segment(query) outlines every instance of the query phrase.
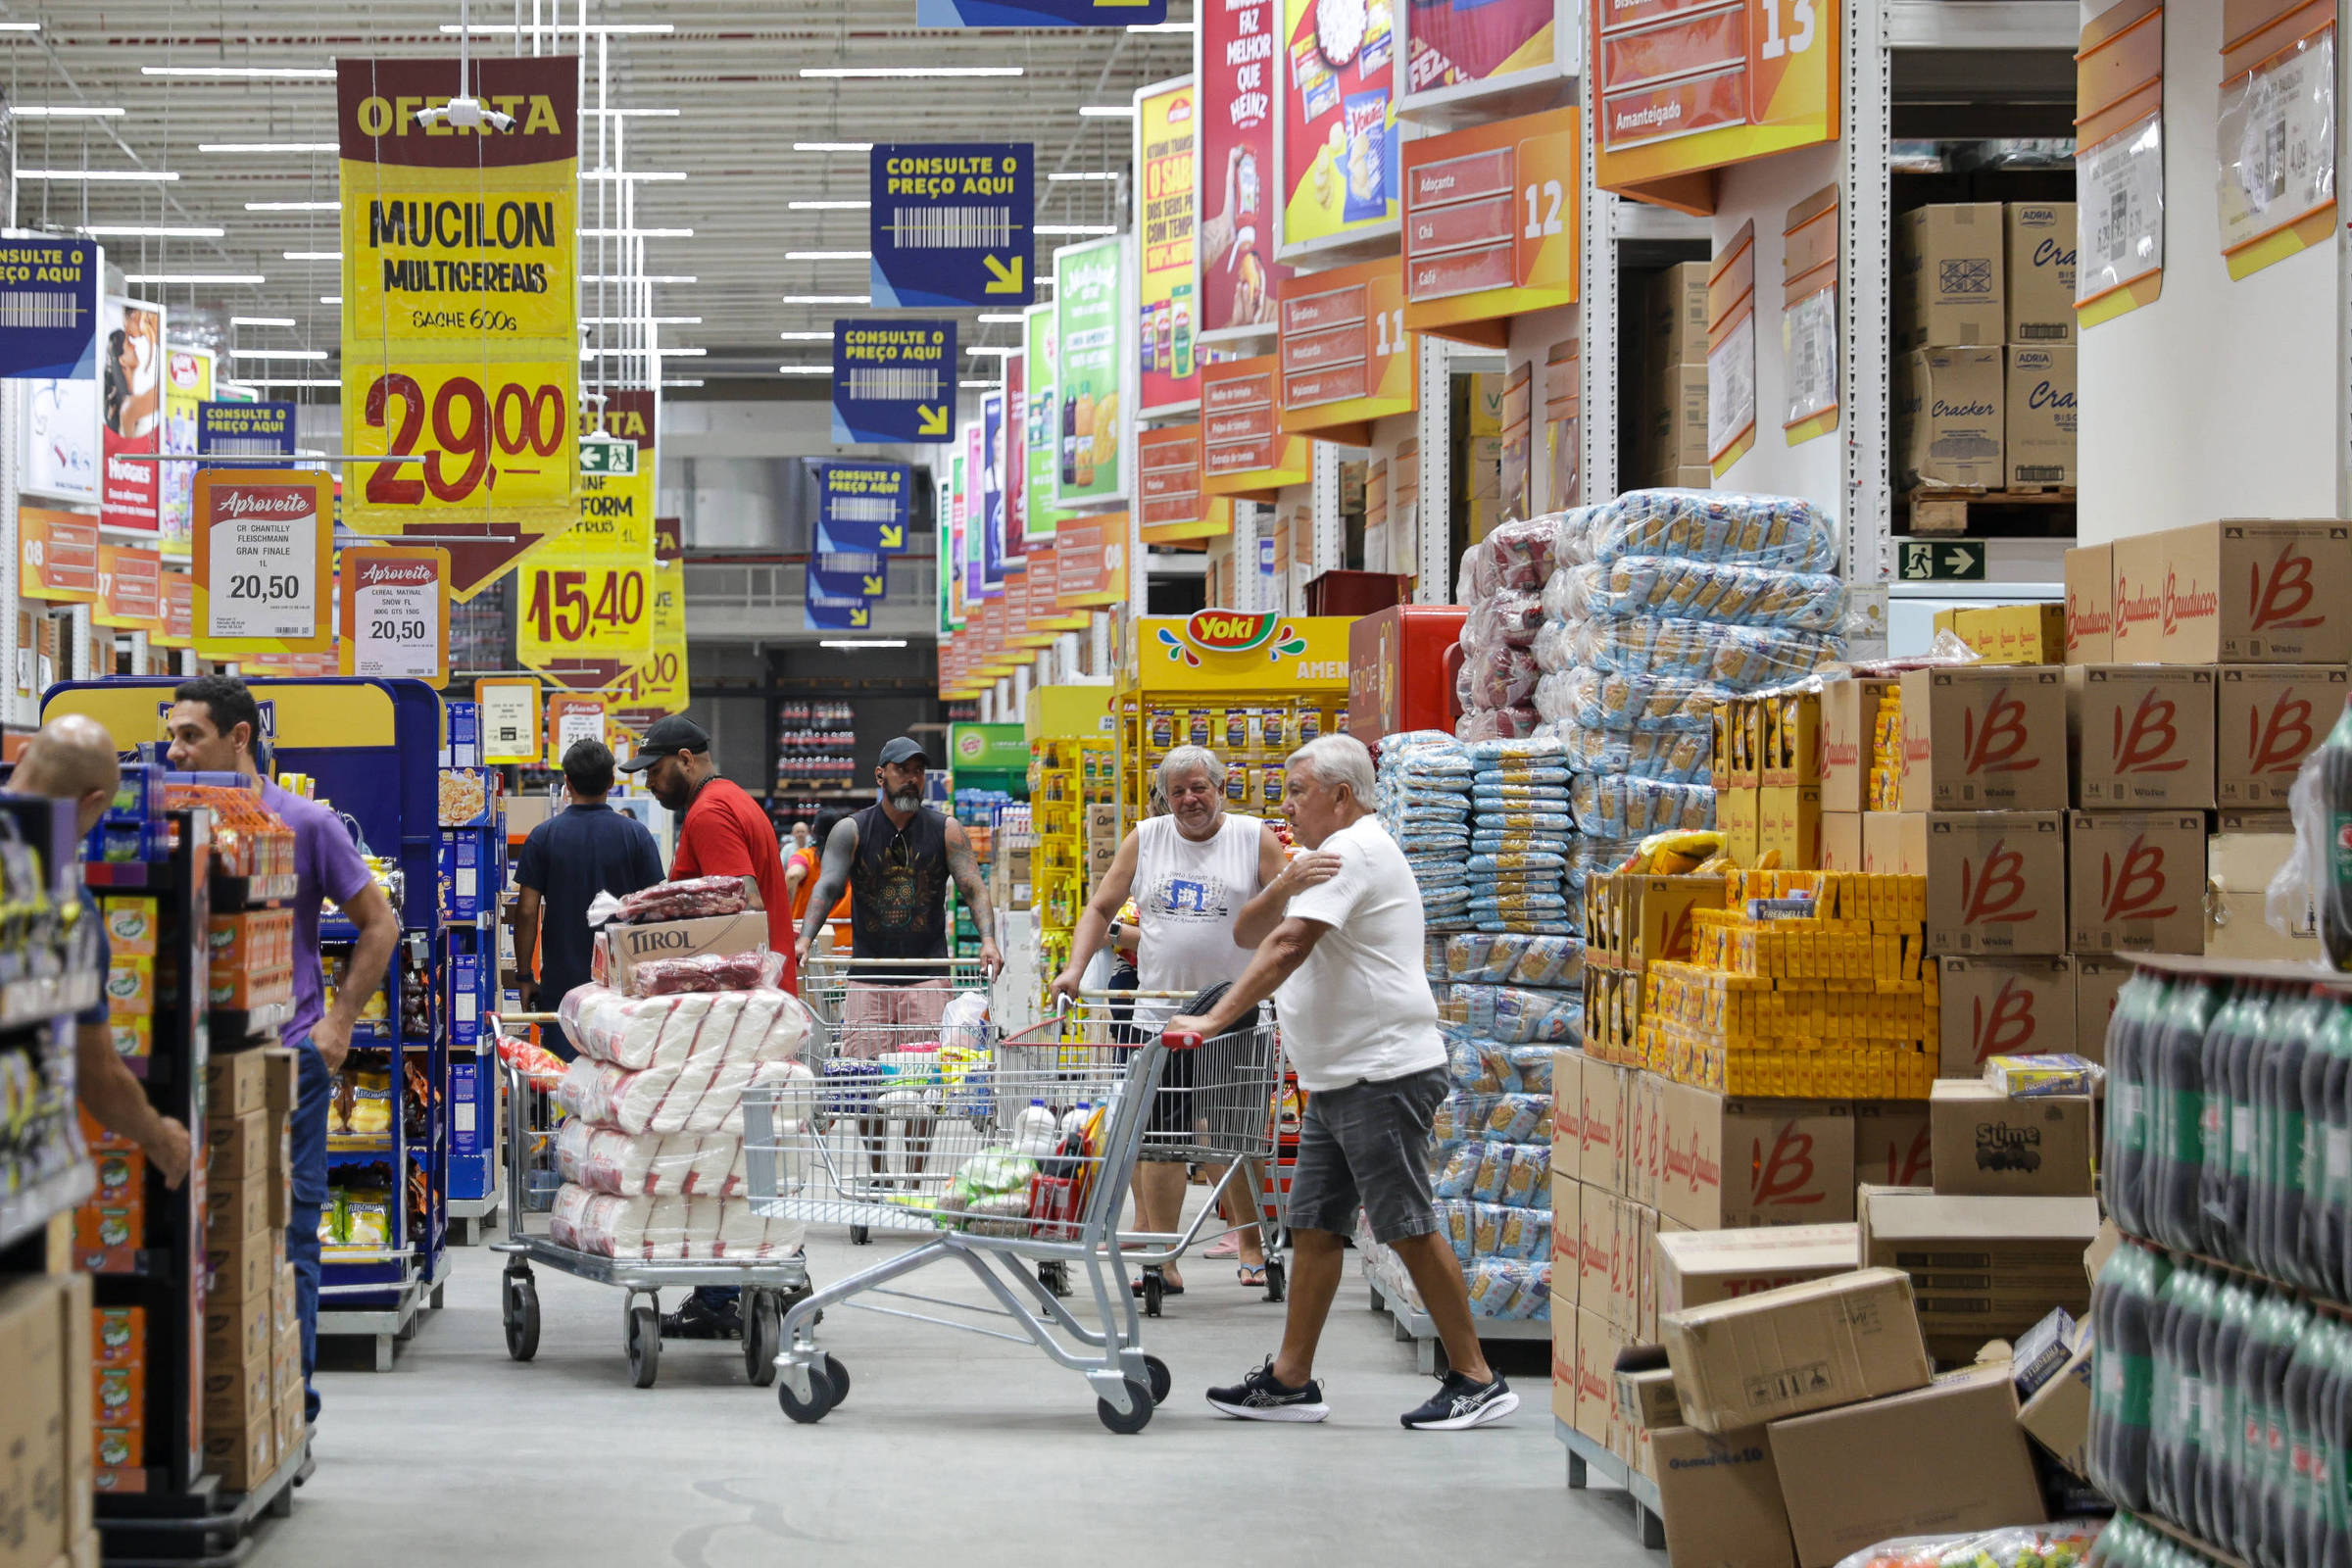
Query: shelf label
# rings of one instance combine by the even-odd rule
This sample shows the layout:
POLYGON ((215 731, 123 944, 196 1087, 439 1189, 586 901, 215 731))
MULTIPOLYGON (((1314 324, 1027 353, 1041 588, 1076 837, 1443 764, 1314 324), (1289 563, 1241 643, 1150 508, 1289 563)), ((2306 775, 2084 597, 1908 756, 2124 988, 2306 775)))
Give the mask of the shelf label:
POLYGON ((1360 425, 1381 417, 1411 412, 1415 406, 1413 334, 1405 328, 1401 270, 1394 260, 1386 260, 1297 277, 1284 285, 1281 301, 1281 428, 1288 432, 1309 432, 1360 425))
POLYGON ((448 677, 448 552, 435 547, 349 548, 340 559, 341 673, 356 676, 419 679, 440 688, 448 677))
POLYGON ((1268 355, 1205 366, 1202 371, 1203 415, 1201 425, 1203 493, 1215 495, 1253 495, 1307 481, 1311 460, 1308 439, 1280 431, 1275 385, 1281 372, 1279 356, 1268 355))
POLYGON ((545 766, 560 769, 564 755, 571 746, 582 740, 604 741, 606 737, 606 706, 604 698, 566 694, 552 695, 547 702, 548 752, 545 766))
POLYGON ((198 650, 207 654, 332 653, 333 640, 325 594, 331 577, 333 480, 323 473, 213 468, 197 475, 194 523, 195 637, 198 650))

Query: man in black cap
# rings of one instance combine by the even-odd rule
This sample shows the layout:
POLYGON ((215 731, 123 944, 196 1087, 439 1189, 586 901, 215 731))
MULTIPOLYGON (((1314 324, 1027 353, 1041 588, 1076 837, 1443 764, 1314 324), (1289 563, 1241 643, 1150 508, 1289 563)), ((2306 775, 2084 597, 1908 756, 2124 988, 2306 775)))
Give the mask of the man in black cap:
MULTIPOLYGON (((533 954, 538 954, 537 978, 525 991, 525 1011, 553 1010, 567 991, 590 981, 593 938, 587 910, 599 892, 622 897, 662 880, 657 845, 644 824, 606 804, 615 772, 612 754, 600 740, 582 739, 571 744, 562 760, 569 808, 534 826, 514 861, 517 886, 516 953, 524 973, 530 973, 533 954)), ((565 1060, 573 1059, 573 1049, 560 1024, 547 1026, 549 1048, 565 1060)))
MULTIPOLYGON (((880 800, 839 822, 827 839, 818 880, 800 933, 798 955, 805 964, 817 932, 846 887, 853 893, 851 917, 853 960, 912 960, 903 969, 861 961, 853 969, 843 997, 841 1050, 845 1055, 869 1057, 936 1035, 952 990, 945 961, 949 956, 945 892, 953 876, 981 934, 981 965, 993 977, 1000 965, 991 903, 963 825, 922 804, 928 759, 919 743, 903 735, 884 744, 876 771, 880 800)), ((862 1124, 877 1175, 884 1163, 886 1123, 862 1124)), ((909 1131, 909 1159, 918 1175, 924 1163, 920 1135, 909 1131)))

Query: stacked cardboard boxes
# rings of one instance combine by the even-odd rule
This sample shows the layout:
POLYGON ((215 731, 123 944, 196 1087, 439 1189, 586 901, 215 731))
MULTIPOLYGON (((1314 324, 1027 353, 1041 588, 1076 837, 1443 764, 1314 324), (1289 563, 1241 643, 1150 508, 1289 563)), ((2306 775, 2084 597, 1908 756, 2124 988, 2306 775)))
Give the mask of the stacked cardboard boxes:
POLYGON ((302 1348, 293 1268, 285 1259, 284 1229, 291 1207, 290 1120, 297 1087, 294 1054, 270 1048, 218 1054, 211 1059, 208 1083, 206 1251, 212 1279, 204 1301, 202 1428, 206 1464, 231 1493, 254 1490, 299 1449, 305 1422, 302 1348))
POLYGON ((26 1276, 0 1282, 0 1368, 7 1368, 6 1396, 0 1398, 0 1563, 12 1568, 95 1568, 100 1554, 93 1514, 92 1433, 97 1377, 93 1369, 91 1280, 84 1274, 26 1276))
POLYGON ((1654 273, 1642 283, 1637 308, 1641 328, 1639 389, 1634 421, 1634 476, 1641 485, 1706 488, 1710 482, 1708 441, 1709 263, 1690 261, 1654 273))

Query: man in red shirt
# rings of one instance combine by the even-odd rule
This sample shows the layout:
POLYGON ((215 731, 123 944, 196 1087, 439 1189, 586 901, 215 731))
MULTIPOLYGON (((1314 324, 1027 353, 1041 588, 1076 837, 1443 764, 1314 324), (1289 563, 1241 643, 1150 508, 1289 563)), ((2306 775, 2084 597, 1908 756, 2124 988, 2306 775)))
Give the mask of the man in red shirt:
POLYGON ((764 809, 743 788, 717 774, 707 731, 681 714, 659 719, 648 731, 642 749, 620 767, 626 772, 643 773, 649 790, 665 808, 680 815, 670 879, 718 875, 752 876, 760 888, 768 925, 770 950, 789 956, 795 949, 789 896, 777 836, 764 809))

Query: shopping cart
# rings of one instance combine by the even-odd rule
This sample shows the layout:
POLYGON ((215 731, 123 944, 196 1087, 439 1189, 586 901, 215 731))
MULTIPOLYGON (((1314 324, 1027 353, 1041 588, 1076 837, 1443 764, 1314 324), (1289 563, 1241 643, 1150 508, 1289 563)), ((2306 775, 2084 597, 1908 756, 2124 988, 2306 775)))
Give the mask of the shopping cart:
POLYGON ((747 1189, 757 1214, 922 1236, 928 1240, 800 1300, 784 1318, 778 1401, 791 1420, 815 1423, 847 1397, 849 1373, 813 1337, 821 1312, 837 1303, 1035 1346, 1056 1363, 1082 1373, 1098 1393, 1098 1416, 1112 1432, 1140 1432, 1170 1388, 1167 1366, 1140 1349, 1140 1317, 1123 1242, 1165 1245, 1171 1238, 1122 1236, 1117 1226, 1170 1052, 1193 1052, 1194 1145, 1223 1164, 1264 1159, 1272 1151, 1271 1098, 1283 1080, 1278 1038, 1265 1017, 1203 1044, 1197 1036, 1151 1036, 1132 1046, 1093 1038, 1061 1016, 977 1052, 904 1052, 879 1074, 831 1072, 802 1090, 745 1096, 747 1189), (891 1288, 903 1277, 951 1258, 972 1270, 996 1308, 891 1288), (1080 1275, 1096 1327, 1089 1327, 1023 1264, 1056 1265, 1080 1275), (903 1159, 875 1162, 859 1127, 887 1114, 905 1129, 903 1159), (859 1299, 879 1296, 966 1314, 952 1318, 859 1299), (1008 1318, 1019 1332, 989 1326, 1008 1318))
MULTIPOLYGON (((506 1171, 512 1219, 508 1236, 489 1247, 508 1257, 501 1287, 501 1315, 510 1356, 516 1361, 532 1361, 539 1344, 541 1316, 532 1264, 623 1291, 623 1343, 636 1388, 654 1386, 661 1356, 661 1292, 687 1292, 700 1287, 739 1287, 744 1367, 751 1384, 764 1387, 773 1381, 784 1311, 808 1293, 808 1274, 804 1258, 745 1260, 614 1258, 578 1250, 530 1228, 545 1206, 530 1199, 552 1190, 554 1145, 564 1114, 552 1096, 501 1054, 499 1062, 506 1093, 506 1171)), ((554 1023, 554 1013, 491 1014, 487 1020, 492 1040, 510 1039, 513 1026, 554 1023)))

